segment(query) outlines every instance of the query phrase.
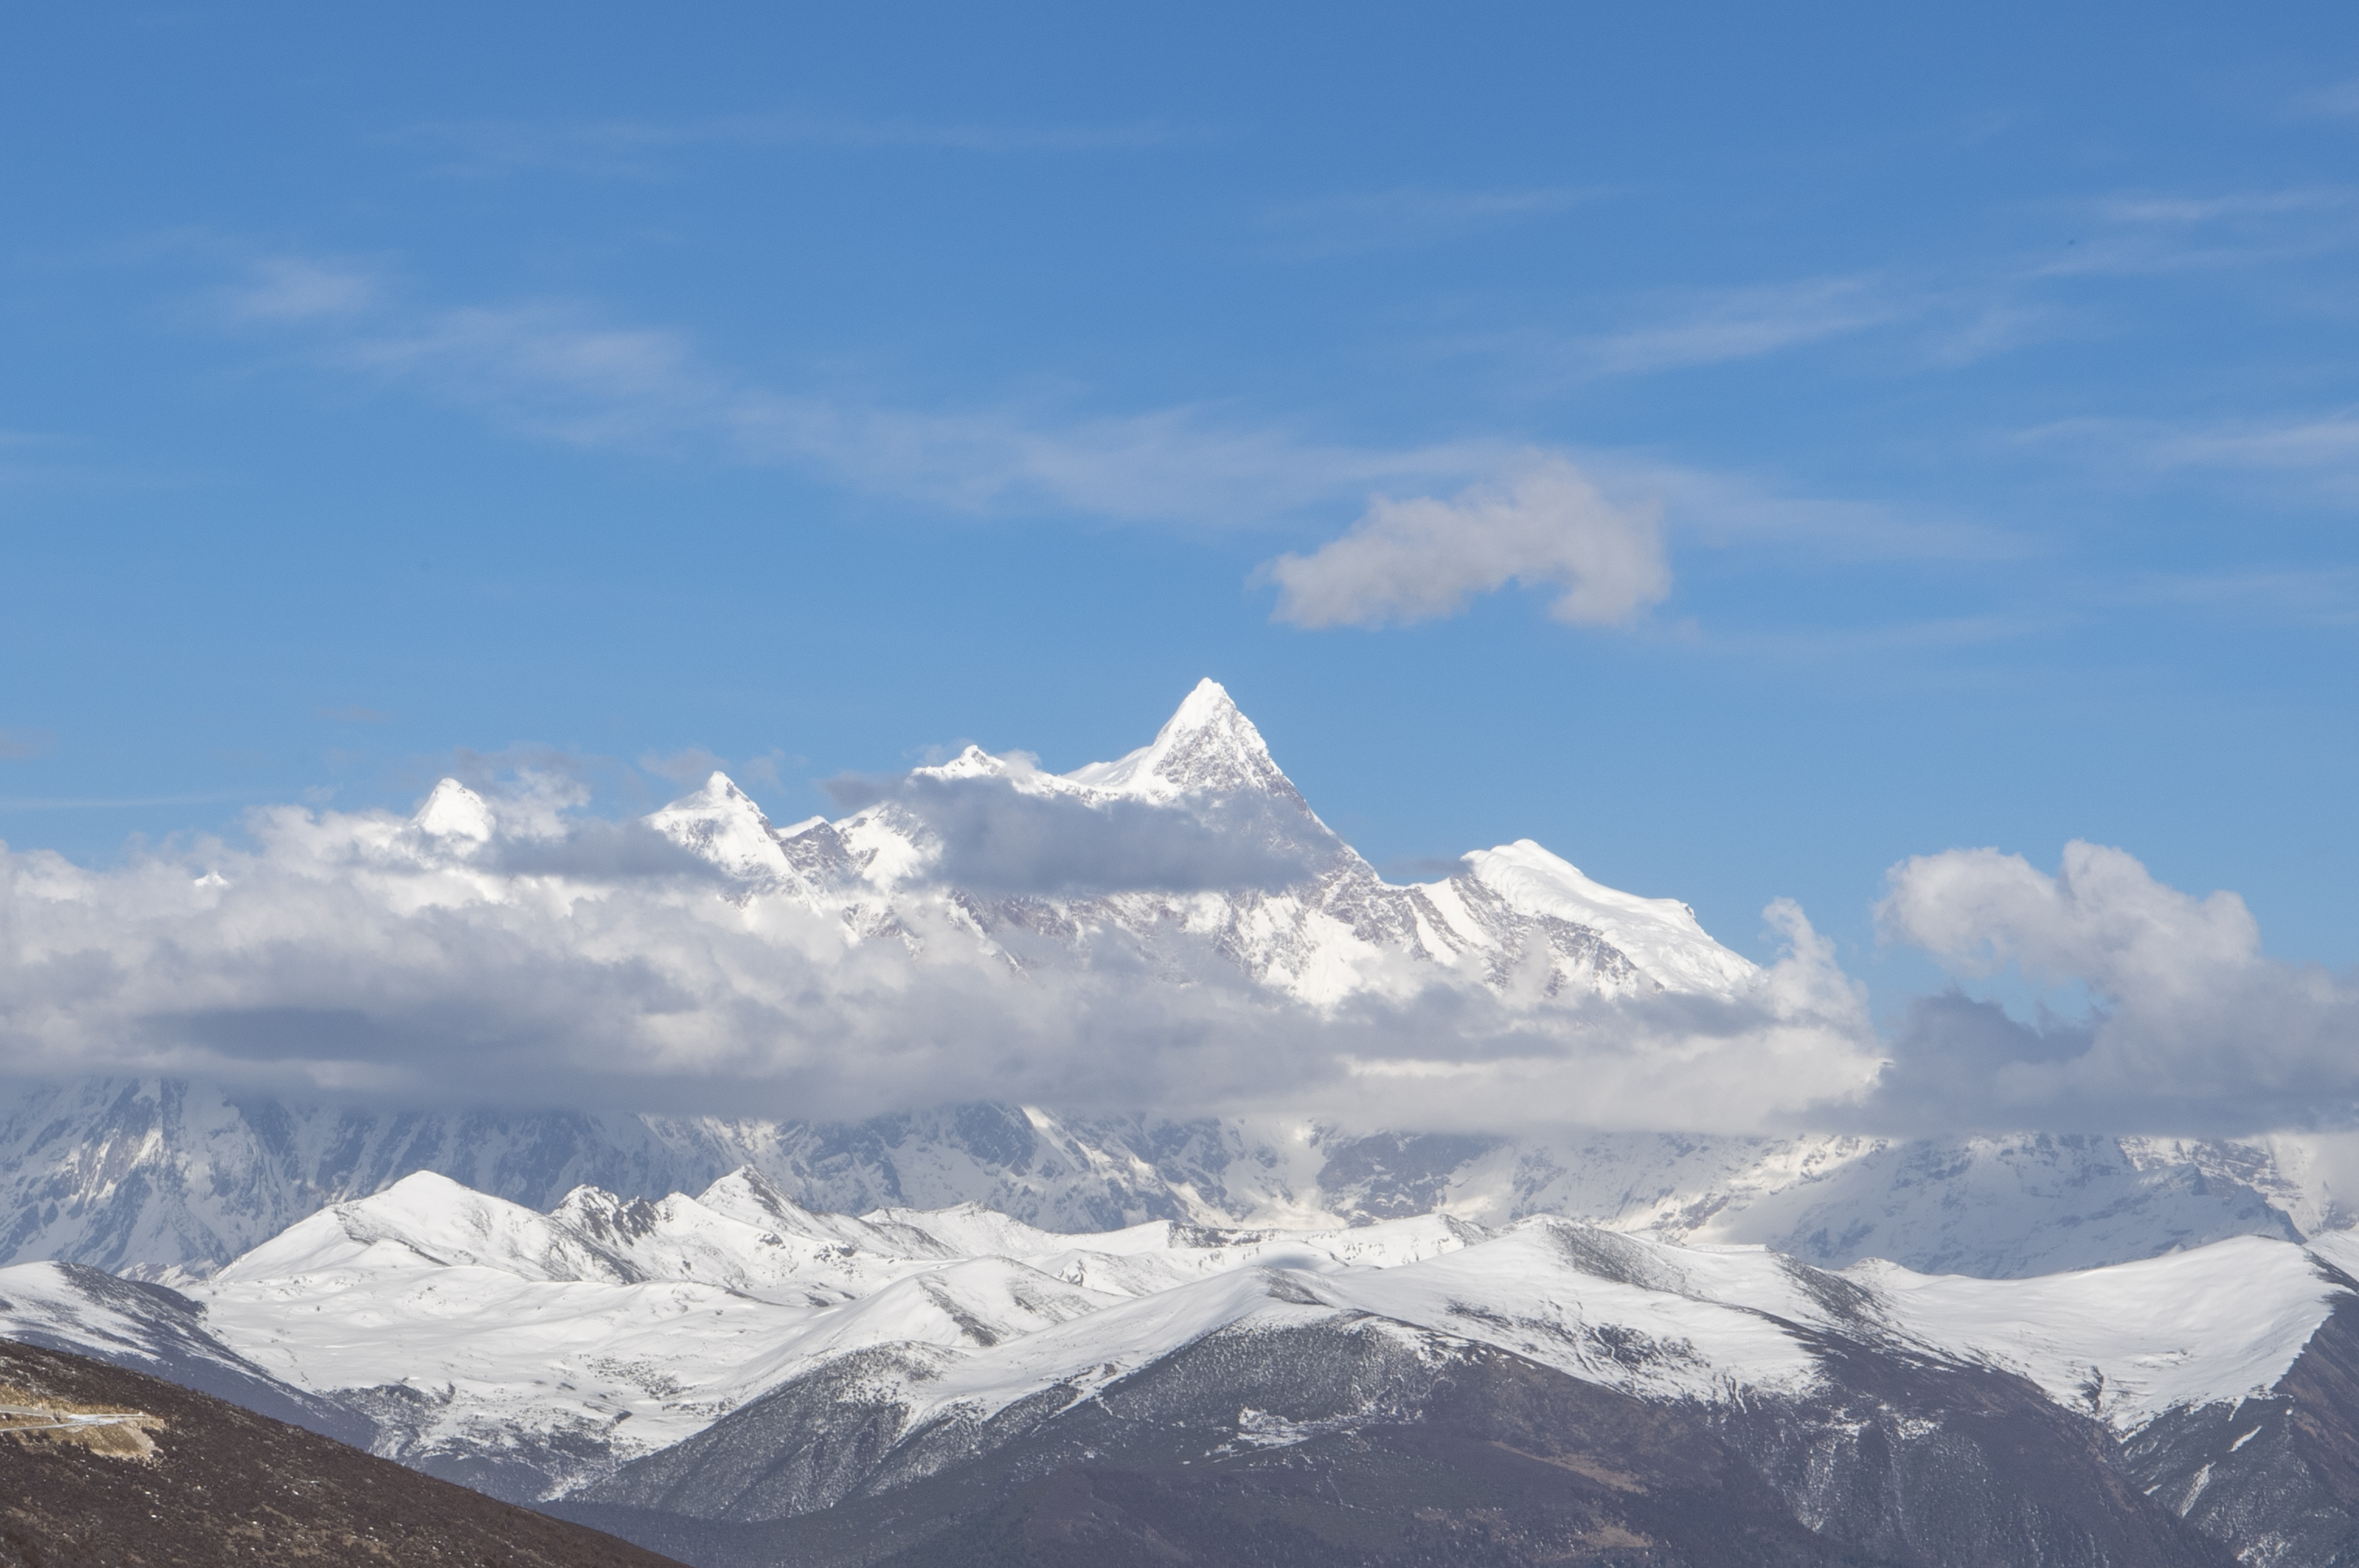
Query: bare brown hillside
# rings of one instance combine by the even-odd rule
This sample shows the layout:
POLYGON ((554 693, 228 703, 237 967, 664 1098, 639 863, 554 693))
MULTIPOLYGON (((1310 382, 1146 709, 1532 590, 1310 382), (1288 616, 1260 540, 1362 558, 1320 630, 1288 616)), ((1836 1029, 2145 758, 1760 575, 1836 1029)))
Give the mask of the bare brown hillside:
POLYGON ((60 1429, 30 1416, 0 1422, 0 1564, 7 1568, 276 1568, 279 1565, 382 1565, 397 1568, 667 1568, 671 1560, 588 1529, 513 1506, 176 1385, 79 1356, 0 1340, 0 1404, 67 1411, 137 1413, 114 1442, 102 1435, 114 1428, 60 1429))

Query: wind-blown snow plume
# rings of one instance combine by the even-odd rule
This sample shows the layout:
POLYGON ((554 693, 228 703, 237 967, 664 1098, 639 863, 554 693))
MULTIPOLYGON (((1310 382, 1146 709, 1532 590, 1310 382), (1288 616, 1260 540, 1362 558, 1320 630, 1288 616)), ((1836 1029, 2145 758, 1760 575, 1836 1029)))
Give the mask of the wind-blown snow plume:
POLYGON ((1407 887, 1385 883, 1310 812, 1223 691, 1205 682, 1147 748, 1060 777, 979 752, 915 774, 844 818, 777 828, 725 778, 636 823, 588 819, 561 785, 533 778, 489 798, 446 780, 412 816, 276 808, 252 817, 249 847, 205 842, 93 871, 45 853, 0 852, 0 1064, 18 1073, 126 1070, 402 1098, 838 1116, 967 1099, 1206 1111, 1278 1108, 1431 1126, 1545 1123, 1744 1128, 1863 1088, 1875 1066, 1861 1005, 1796 910, 1787 920, 1794 955, 1764 972, 1710 940, 1683 904, 1614 892, 1529 842, 1472 855, 1457 877, 1407 887))
POLYGON ((2014 964, 2036 982, 2083 984, 2103 1004, 2089 1018, 2024 1024, 1995 1006, 1955 995, 1919 1001, 1896 1044, 1896 1063, 1877 1099, 1897 1113, 1945 1124, 2226 1130, 2348 1124, 2359 1104, 2359 985, 2349 975, 2265 957, 2256 923, 2239 896, 2224 890, 2199 898, 2156 881, 2139 861, 2122 850, 2073 841, 2054 877, 1993 849, 1953 850, 1897 866, 1878 915, 1887 935, 1924 948, 1955 974, 1988 975, 2014 964))
POLYGON ((1308 556, 1286 555, 1266 564, 1260 573, 1281 589, 1274 618, 1307 627, 1406 623, 1454 615, 1476 594, 1497 591, 1511 581, 1560 590, 1550 614, 1573 626, 1623 623, 1669 593, 1670 579, 1656 510, 1619 507, 1606 501, 1571 463, 1537 455, 1504 485, 1477 485, 1448 502, 1430 497, 1377 499, 1349 531, 1308 556))

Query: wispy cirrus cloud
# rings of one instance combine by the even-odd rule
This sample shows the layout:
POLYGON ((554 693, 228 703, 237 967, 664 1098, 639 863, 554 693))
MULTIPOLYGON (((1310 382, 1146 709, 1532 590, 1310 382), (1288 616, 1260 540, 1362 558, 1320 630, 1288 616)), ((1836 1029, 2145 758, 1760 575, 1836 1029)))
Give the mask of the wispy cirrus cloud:
POLYGON ((2220 191, 2116 193, 2080 206, 2087 232, 2070 243, 2062 254, 2044 258, 2027 268, 2027 280, 2067 279, 2077 277, 2132 277, 2234 270, 2292 262, 2350 249, 2359 243, 2359 189, 2343 185, 2220 191))
POLYGON ((1783 495, 1767 484, 1623 454, 1566 452, 1508 435, 1475 435, 1387 446, 1331 441, 1296 422, 1223 405, 1190 405, 1125 413, 1075 413, 1067 401, 1036 398, 951 408, 908 408, 832 390, 767 387, 734 373, 680 332, 616 321, 582 304, 537 299, 503 305, 418 306, 366 268, 345 261, 276 257, 220 295, 224 319, 241 330, 285 333, 317 366, 473 410, 491 422, 530 439, 800 471, 858 492, 975 517, 1047 514, 1190 529, 1288 528, 1357 511, 1363 526, 1266 574, 1287 595, 1281 617, 1327 626, 1421 619, 1517 576, 1565 590, 1577 621, 1613 625, 1661 596, 1669 579, 1660 540, 1610 563, 1573 549, 1566 528, 1534 522, 1545 511, 1560 522, 1582 508, 1490 506, 1470 496, 1515 491, 1537 472, 1581 472, 1619 517, 1664 516, 1665 527, 1712 547, 1777 546, 1787 559, 1997 559, 2023 549, 1996 531, 1906 517, 1875 506, 1783 495), (1375 559, 1437 561, 1436 550, 1465 568, 1431 578, 1449 586, 1436 601, 1382 589, 1375 559), (1346 566, 1368 568, 1348 605, 1310 587, 1314 577, 1332 587, 1346 566))
POLYGON ((320 309, 252 310, 242 289, 227 294, 234 321, 300 330, 317 364, 465 407, 525 435, 585 447, 706 452, 725 461, 809 469, 857 489, 977 516, 1043 510, 1125 521, 1212 527, 1262 524, 1381 486, 1467 481, 1494 472, 1524 450, 1522 442, 1480 437, 1389 448, 1322 441, 1284 421, 1243 421, 1217 407, 1190 406, 1117 415, 1077 415, 1038 400, 949 410, 898 408, 853 397, 760 387, 712 362, 679 332, 612 322, 582 305, 546 301, 433 309, 398 309, 353 278, 332 287, 314 279, 346 277, 335 265, 273 263, 257 270, 253 287, 272 299, 282 286, 320 309))
POLYGON ((432 150, 442 158, 438 167, 446 175, 480 179, 530 172, 554 172, 601 179, 648 179, 665 176, 680 156, 709 150, 821 147, 850 149, 927 149, 975 154, 1093 154, 1202 142, 1212 136, 1205 129, 1147 120, 1108 125, 1026 125, 860 116, 806 110, 783 110, 670 121, 634 118, 560 122, 484 120, 429 123, 402 128, 384 139, 432 150))
POLYGON ((375 274, 356 264, 334 259, 295 256, 265 256, 252 265, 245 278, 223 293, 223 303, 232 316, 251 321, 291 324, 348 317, 375 303, 381 287, 375 274))
POLYGON ((1886 324, 1907 309, 1868 278, 1831 278, 1782 285, 1736 289, 1690 296, 1645 323, 1582 339, 1570 345, 1571 362, 1594 376, 1629 375, 1714 365, 1752 358, 1886 324))
POLYGON ((1301 260, 1439 244, 1555 216, 1607 196, 1603 190, 1566 187, 1458 190, 1409 187, 1375 192, 1332 194, 1276 204, 1266 210, 1261 220, 1276 255, 1301 260))
POLYGON ((1440 345, 1444 352, 1500 356, 1544 385, 1564 385, 1718 366, 1756 359, 1900 324, 1930 312, 1934 301, 1925 291, 1898 288, 1881 278, 1862 275, 1652 293, 1616 303, 1606 311, 1614 324, 1587 331, 1534 330, 1462 335, 1440 345))
MULTIPOLYGON (((2313 262, 2359 249, 2359 186, 2314 185, 2240 190, 2122 191, 2055 203, 2034 215, 2060 234, 2050 245, 1963 257, 1944 265, 1846 271, 1779 280, 1653 291, 1581 302, 1581 326, 1524 324, 1510 332, 1461 333, 1436 343, 1438 352, 1495 355, 1543 387, 1708 369, 1873 338, 1873 352, 1888 369, 1952 370, 2040 342, 2087 332, 2101 304, 2092 281, 2265 270, 2313 262)), ((2342 291, 2323 289, 2319 297, 2340 301, 2342 291)))
POLYGON ((2108 586, 2104 595, 2118 603, 2206 613, 2220 616, 2266 621, 2269 625, 2348 626, 2359 623, 2359 567, 2240 567, 2210 573, 2151 573, 2108 586))
POLYGON ((2297 95, 2293 103, 2294 111, 2302 116, 2337 119, 2359 117, 2359 76, 2336 82, 2297 95))
POLYGON ((2182 422, 2097 418, 2056 421, 2018 432, 2015 440, 2026 445, 2062 448, 2082 452, 2115 473, 2152 477, 2200 470, 2293 490, 2313 498, 2345 504, 2359 499, 2359 410, 2347 408, 2275 419, 2182 422))
POLYGON ((1839 565, 1875 562, 1991 562, 2024 560, 2052 548, 2031 534, 1954 516, 1931 515, 1875 501, 1793 495, 1750 475, 1694 469, 1629 452, 1588 451, 1577 454, 1583 470, 1609 496, 1625 505, 1646 498, 1658 502, 1690 540, 1720 548, 1757 547, 1772 550, 1776 560, 1810 559, 1839 565))

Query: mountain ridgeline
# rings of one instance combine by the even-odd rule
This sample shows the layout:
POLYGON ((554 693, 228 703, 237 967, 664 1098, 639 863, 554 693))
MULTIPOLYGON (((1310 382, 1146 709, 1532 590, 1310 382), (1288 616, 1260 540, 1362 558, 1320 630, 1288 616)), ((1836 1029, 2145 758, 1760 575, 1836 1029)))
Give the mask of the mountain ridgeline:
POLYGON ((423 1173, 315 1214, 181 1290, 50 1262, 0 1269, 0 1337, 183 1382, 370 1446, 380 1456, 706 1568, 1032 1563, 1353 1563, 2229 1564, 2323 1568, 2359 1553, 2359 1239, 2237 1237, 2135 1262, 2017 1280, 1923 1274, 1875 1260, 1829 1271, 1758 1247, 1680 1245, 1547 1216, 1495 1228, 1433 1214, 1320 1230, 1245 1229, 1157 1221, 1097 1234, 1050 1233, 975 1205, 849 1215, 810 1210, 744 1169, 699 1193, 638 1201, 582 1188, 544 1214, 423 1173))
MULTIPOLYGON (((1550 1213, 1681 1240, 1761 1242, 1824 1266, 1876 1255, 1920 1268, 2008 1276, 2116 1261, 2236 1235, 2307 1236, 2350 1222, 2310 1142, 2021 1136, 1978 1138, 1493 1134, 1341 1126, 1311 1116, 1178 1117, 977 1102, 853 1119, 386 1108, 311 1101, 181 1079, 103 1078, 15 1086, 0 1114, 0 1261, 60 1258, 117 1271, 201 1275, 326 1204, 366 1195, 421 1170, 540 1209, 583 1183, 636 1198, 700 1189, 742 1166, 811 1206, 844 1212, 973 1202, 1051 1230, 1099 1230, 1157 1218, 1211 1225, 1342 1223, 1444 1212, 1492 1225, 1550 1213)), ((1391 885, 1321 823, 1223 691, 1207 681, 1138 752, 1059 776, 976 750, 886 785, 849 815, 778 827, 722 775, 638 824, 706 878, 696 898, 799 910, 842 947, 995 964, 1012 974, 1107 965, 1148 985, 1223 973, 1254 995, 1309 1007, 1444 985, 1561 996, 1742 997, 1762 982, 1756 966, 1712 940, 1684 903, 1615 892, 1528 840, 1468 855, 1451 877, 1391 885), (1149 887, 1090 887, 1089 866, 1116 863, 1149 887), (981 811, 1028 812, 1009 834, 971 831, 981 811), (1056 847, 1079 833, 1091 852, 1077 858, 1056 847), (1033 845, 1022 865, 990 845, 1033 845)), ((445 779, 410 819, 370 819, 368 854, 496 899, 504 884, 502 806, 445 779)))
MULTIPOLYGON (((701 1568, 1060 1564, 2191 1565, 2317 1568, 2359 1560, 2359 1249, 2321 1139, 1479 1132, 1344 1126, 1313 1116, 1179 1116, 978 1101, 848 1118, 382 1107, 150 1076, 19 1084, 0 1112, 0 1353, 28 1381, 100 1388, 80 1356, 241 1407, 292 1454, 350 1446, 538 1515, 454 1510, 469 1530, 537 1518, 505 1559, 471 1534, 450 1548, 490 1562, 628 1550, 559 1525, 554 1514, 701 1568)), ((1734 1008, 1768 982, 1677 902, 1607 889, 1529 840, 1474 853, 1433 882, 1389 884, 1321 822, 1220 687, 1206 681, 1139 752, 1060 776, 977 750, 873 788, 847 815, 778 827, 723 776, 632 826, 702 920, 754 921, 782 908, 825 950, 916 967, 954 961, 1011 985, 1054 974, 1105 974, 1312 1012, 1452 986, 1468 996, 1734 1008)), ((497 802, 445 779, 411 818, 369 817, 369 855, 497 900, 517 864, 497 802)), ((143 1456, 71 1458, 103 1507, 212 1520, 220 1501, 184 1437, 143 1456)), ((293 1493, 266 1506, 375 1560, 446 1561, 348 1496, 324 1512, 293 1493)), ((27 1485, 0 1559, 100 1562, 27 1485)), ((265 1434, 186 1406, 181 1431, 265 1434)), ((323 1470, 397 1499, 386 1467, 323 1470)))

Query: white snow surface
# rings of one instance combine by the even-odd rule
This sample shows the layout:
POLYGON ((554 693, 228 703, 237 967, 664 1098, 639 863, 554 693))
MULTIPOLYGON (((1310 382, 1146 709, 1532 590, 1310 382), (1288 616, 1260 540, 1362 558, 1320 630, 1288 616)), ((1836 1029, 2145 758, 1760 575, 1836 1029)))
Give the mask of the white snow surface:
POLYGON ((2057 1400, 2129 1432, 2167 1410, 2266 1394, 2348 1290, 2320 1271, 2320 1258, 2352 1250, 2348 1236, 2331 1238, 2317 1251, 2257 1236, 2234 1237, 2198 1249, 2100 1269, 2003 1281, 1952 1276, 1925 1276, 1872 1260, 1847 1272, 1876 1293, 1881 1310, 1918 1339, 2025 1375, 2057 1400))
MULTIPOLYGON (((680 1441, 765 1390, 860 1353, 868 1396, 903 1404, 913 1422, 953 1407, 978 1418, 1047 1388, 1079 1397, 1212 1334, 1369 1322, 1429 1346, 1477 1342, 1643 1398, 1708 1400, 1808 1391, 1820 1377, 1813 1328, 2021 1373, 2060 1402, 2128 1432, 2170 1408, 2238 1399, 2275 1384, 2347 1290, 2321 1263, 2359 1260, 2359 1244, 2338 1236, 2316 1254, 2298 1244, 2248 1236, 2143 1261, 2017 1280, 1923 1275, 1875 1260, 1828 1274, 1757 1246, 1682 1246, 1548 1217, 1495 1229, 1434 1214, 1329 1230, 1223 1229, 1159 1221, 1083 1236, 1049 1233, 974 1205, 842 1215, 803 1210, 751 1171, 738 1171, 699 1195, 629 1203, 584 1188, 545 1214, 423 1174, 308 1218, 190 1289, 223 1343, 282 1379, 318 1393, 405 1385, 434 1409, 429 1443, 462 1451, 529 1434, 600 1436, 618 1461, 680 1441)), ((54 1320, 62 1286, 37 1270, 0 1270, 0 1297, 22 1295, 54 1320)))
MULTIPOLYGON (((1324 826, 1274 760, 1259 733, 1217 682, 1204 680, 1147 745, 1120 758, 1055 775, 971 746, 947 764, 916 769, 913 778, 939 782, 995 779, 1027 795, 1061 797, 1095 809, 1143 804, 1182 813, 1244 800, 1266 809, 1255 822, 1295 824, 1285 831, 1320 848, 1299 881, 1283 888, 1171 892, 1134 890, 1086 897, 983 897, 942 879, 943 844, 905 803, 888 799, 832 822, 815 819, 779 831, 724 774, 645 819, 646 825, 706 861, 734 884, 738 902, 783 899, 836 920, 846 942, 897 941, 919 951, 917 929, 965 929, 985 952, 1038 960, 1044 931, 1076 963, 1114 943, 1172 963, 1174 941, 1205 944, 1279 993, 1322 1006, 1370 989, 1400 996, 1434 984, 1506 986, 1528 953, 1548 954, 1547 990, 1619 996, 1658 990, 1733 994, 1756 977, 1757 966, 1712 940, 1685 904, 1607 889, 1528 839, 1468 855, 1465 871, 1438 883, 1390 885, 1324 826)), ((448 815, 462 787, 446 780, 429 809, 448 815)))

